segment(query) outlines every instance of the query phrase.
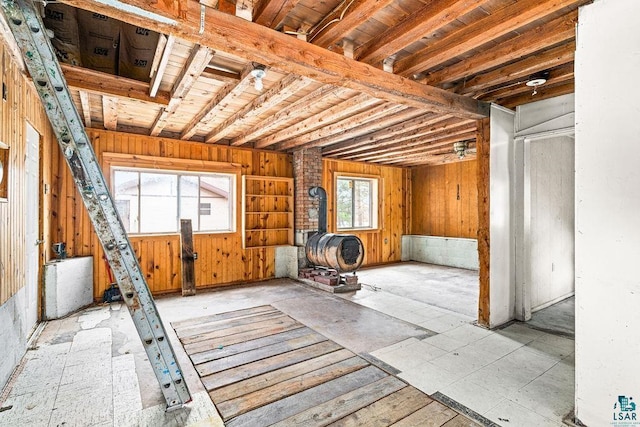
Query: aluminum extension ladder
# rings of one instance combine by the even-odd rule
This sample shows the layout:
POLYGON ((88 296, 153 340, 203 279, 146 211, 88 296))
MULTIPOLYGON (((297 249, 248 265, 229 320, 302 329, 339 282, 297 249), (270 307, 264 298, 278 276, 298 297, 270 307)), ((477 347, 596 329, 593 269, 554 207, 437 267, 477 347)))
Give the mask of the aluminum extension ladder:
POLYGON ((168 410, 180 408, 191 399, 183 374, 171 346, 136 257, 114 203, 92 147, 72 98, 37 8, 30 0, 0 0, 2 11, 19 47, 65 158, 115 277, 141 339, 166 401, 168 410))

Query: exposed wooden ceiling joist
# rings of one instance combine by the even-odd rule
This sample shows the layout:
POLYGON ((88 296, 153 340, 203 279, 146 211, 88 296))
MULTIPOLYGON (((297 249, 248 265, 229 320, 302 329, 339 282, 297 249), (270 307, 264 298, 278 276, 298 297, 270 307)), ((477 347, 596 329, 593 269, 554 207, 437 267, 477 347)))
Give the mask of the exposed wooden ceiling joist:
POLYGON ((99 95, 108 95, 112 97, 131 99, 157 104, 165 105, 169 104, 170 96, 169 92, 159 91, 154 98, 149 95, 149 84, 140 81, 101 72, 78 67, 62 63, 61 67, 69 88, 81 90, 99 95))
POLYGON ((307 77, 324 83, 347 87, 380 99, 405 105, 475 119, 485 117, 488 113, 487 105, 479 101, 406 79, 400 76, 387 73, 369 65, 348 58, 244 20, 212 9, 207 9, 204 19, 204 30, 201 35, 199 8, 192 7, 181 16, 172 17, 173 21, 160 19, 156 14, 157 10, 144 0, 127 0, 128 4, 139 8, 143 11, 137 15, 121 11, 118 0, 108 0, 103 3, 96 0, 63 0, 64 3, 99 13, 127 22, 207 46, 215 50, 229 51, 248 60, 268 65, 283 71, 307 77))
POLYGON ((529 102, 537 101, 557 96, 573 93, 575 89, 575 85, 573 81, 564 83, 553 86, 549 85, 544 87, 538 88, 538 92, 535 97, 532 97, 530 93, 526 93, 513 97, 509 97, 499 100, 501 104, 509 108, 514 108, 515 106, 525 104, 529 102))
POLYGON ((284 19, 284 18, 297 4, 300 0, 265 0, 264 5, 254 12, 253 20, 258 24, 274 29, 278 27, 284 19))
POLYGON ((342 132, 333 135, 318 139, 308 144, 304 144, 304 148, 321 147, 327 147, 344 141, 348 141, 353 138, 359 137, 372 132, 378 131, 424 114, 421 110, 405 107, 405 109, 395 114, 390 114, 376 120, 370 121, 363 124, 351 127, 342 132))
POLYGON ((164 107, 158 116, 151 130, 150 135, 155 136, 159 135, 167 124, 170 117, 175 113, 179 106, 207 65, 213 56, 214 52, 210 49, 206 47, 195 45, 191 52, 187 61, 173 87, 171 93, 171 99, 168 106, 164 107))
POLYGON ((299 90, 310 84, 312 80, 290 74, 281 80, 273 87, 263 94, 258 97, 217 126, 205 137, 205 142, 214 143, 226 137, 233 127, 241 126, 247 121, 257 116, 281 103, 299 90))
POLYGON ((310 132, 356 113, 377 105, 382 102, 365 94, 360 94, 344 101, 318 114, 301 121, 288 128, 263 138, 255 144, 255 148, 264 148, 274 144, 308 132, 310 132))
POLYGON ((358 151, 365 148, 371 144, 387 139, 392 135, 396 135, 405 134, 414 130, 430 126, 440 121, 452 117, 447 115, 438 115, 431 113, 427 113, 409 120, 404 121, 390 127, 336 144, 327 147, 323 149, 323 154, 346 154, 358 151))
POLYGON ((201 126, 208 124, 218 111, 224 109, 230 100, 237 98, 243 93, 246 87, 250 85, 252 81, 250 72, 253 68, 250 63, 242 72, 240 81, 236 83, 226 83, 220 90, 194 118, 190 121, 181 134, 181 139, 185 140, 190 138, 197 133, 201 126))
POLYGON ((484 50, 469 58, 435 72, 426 75, 425 82, 434 85, 440 85, 444 83, 457 81, 469 76, 501 65, 508 62, 527 56, 558 43, 565 42, 575 38, 575 27, 577 20, 577 11, 573 11, 566 15, 536 27, 523 33, 512 39, 507 40, 491 48, 484 50))
POLYGON ((465 14, 478 7, 480 2, 476 0, 436 0, 429 3, 406 18, 398 25, 390 28, 384 33, 356 49, 355 58, 361 61, 374 65, 380 64, 388 57, 396 53, 412 43, 421 39, 427 34, 456 20, 461 15, 465 14))
MULTIPOLYGON (((487 101, 491 101, 502 100, 524 94, 532 94, 533 88, 525 84, 525 81, 520 81, 506 87, 502 86, 498 89, 483 93, 480 97, 487 101)), ((573 81, 574 77, 574 63, 569 63, 550 70, 547 80, 543 87, 547 87, 558 84, 573 81)))
POLYGON ((277 150, 287 150, 301 146, 308 148, 316 141, 329 137, 336 134, 340 134, 346 132, 352 128, 354 123, 361 123, 365 124, 369 122, 376 121, 385 116, 389 115, 406 108, 400 105, 388 103, 380 105, 323 127, 316 130, 279 143, 274 148, 277 150))
POLYGON ((474 93, 512 81, 520 79, 527 80, 529 76, 538 72, 569 63, 574 62, 575 50, 575 42, 571 42, 529 57, 486 73, 480 74, 464 83, 458 92, 466 94, 474 93))
POLYGON ((354 0, 343 2, 320 22, 316 26, 316 32, 309 34, 308 40, 314 44, 325 48, 341 41, 352 30, 375 15, 379 11, 395 1, 396 0, 354 0))
POLYGON ((117 128, 118 116, 117 112, 118 106, 118 101, 116 98, 105 96, 102 97, 103 120, 103 124, 105 129, 115 131, 117 128))
POLYGON ((437 122, 430 126, 424 127, 379 141, 363 149, 355 151, 350 151, 348 157, 354 160, 366 158, 374 158, 378 155, 385 155, 396 150, 406 152, 410 147, 421 146, 428 140, 436 135, 438 139, 454 134, 458 134, 469 131, 475 131, 476 125, 474 121, 465 121, 461 122, 456 118, 450 118, 437 122))
POLYGON ((79 94, 81 102, 81 108, 85 127, 89 128, 92 126, 91 111, 89 99, 89 95, 86 91, 80 90, 79 94))
POLYGON ((501 9, 483 19, 478 20, 425 47, 417 52, 399 60, 394 63, 394 72, 402 75, 409 76, 426 71, 470 50, 476 48, 493 39, 499 37, 542 18, 553 12, 576 4, 576 0, 520 0, 501 9))
POLYGON ((270 131, 291 120, 295 117, 303 112, 305 108, 321 100, 327 96, 332 94, 337 96, 348 91, 348 89, 340 88, 336 88, 330 85, 324 85, 295 102, 287 106, 280 109, 274 116, 266 118, 250 129, 231 140, 231 145, 238 146, 257 140, 262 135, 270 134, 270 131))

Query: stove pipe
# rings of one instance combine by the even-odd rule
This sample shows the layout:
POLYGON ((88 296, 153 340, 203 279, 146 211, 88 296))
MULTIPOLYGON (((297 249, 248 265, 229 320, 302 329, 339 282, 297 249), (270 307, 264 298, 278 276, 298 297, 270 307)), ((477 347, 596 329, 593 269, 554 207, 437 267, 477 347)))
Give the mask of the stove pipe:
POLYGON ((318 186, 314 186, 309 189, 309 194, 311 197, 318 198, 319 200, 318 225, 318 233, 327 233, 327 194, 324 188, 318 186))

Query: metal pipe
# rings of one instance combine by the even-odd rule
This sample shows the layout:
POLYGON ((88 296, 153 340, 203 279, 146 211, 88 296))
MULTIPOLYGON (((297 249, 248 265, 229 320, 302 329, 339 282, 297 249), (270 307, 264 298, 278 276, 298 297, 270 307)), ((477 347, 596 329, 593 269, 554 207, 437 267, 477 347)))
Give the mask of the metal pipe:
POLYGON ((319 200, 318 225, 318 233, 327 233, 327 194, 324 188, 318 186, 314 186, 309 189, 309 194, 311 197, 318 198, 319 200))

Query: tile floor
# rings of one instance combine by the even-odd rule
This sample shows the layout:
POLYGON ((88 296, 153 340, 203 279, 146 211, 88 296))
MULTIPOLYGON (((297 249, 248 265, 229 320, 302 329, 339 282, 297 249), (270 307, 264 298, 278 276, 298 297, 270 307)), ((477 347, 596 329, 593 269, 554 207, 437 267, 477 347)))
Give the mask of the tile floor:
MULTIPOLYGON (((474 325, 472 317, 387 292, 367 289, 339 296, 308 288, 290 280, 275 280, 252 286, 203 293, 187 298, 176 296, 157 298, 156 303, 165 324, 178 320, 265 304, 270 304, 347 348, 358 353, 369 354, 400 371, 398 376, 425 392, 443 400, 450 399, 484 417, 486 425, 517 426, 562 426, 562 418, 573 408, 574 366, 574 340, 515 323, 501 330, 489 331, 474 325)), ((222 425, 219 416, 203 388, 192 365, 171 329, 166 328, 195 401, 182 410, 165 413, 163 399, 127 310, 117 304, 89 308, 64 319, 48 322, 34 348, 27 352, 21 371, 0 399, 0 426, 85 426, 145 426, 222 425)))
POLYGON ((561 426, 563 418, 574 408, 574 340, 535 329, 526 324, 515 323, 500 330, 490 331, 475 325, 472 318, 440 308, 406 299, 386 292, 363 289, 358 294, 342 296, 353 301, 436 332, 437 335, 421 339, 411 338, 372 352, 372 356, 401 371, 398 376, 430 395, 437 393, 446 396, 498 425, 523 427, 550 426, 561 426))

